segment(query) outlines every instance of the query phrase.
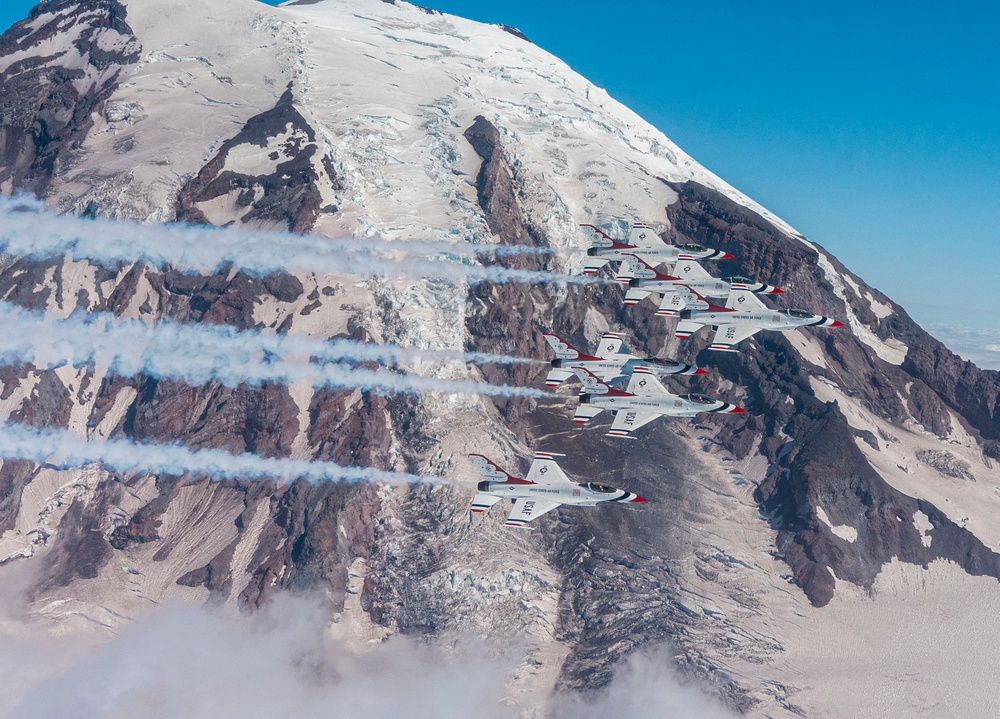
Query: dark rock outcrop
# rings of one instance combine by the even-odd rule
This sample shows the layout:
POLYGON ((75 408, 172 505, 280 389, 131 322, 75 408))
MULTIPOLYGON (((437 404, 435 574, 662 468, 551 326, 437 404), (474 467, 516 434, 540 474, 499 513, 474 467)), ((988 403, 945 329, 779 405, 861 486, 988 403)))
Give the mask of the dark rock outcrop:
POLYGON ((44 195, 52 178, 65 166, 93 126, 93 118, 117 87, 121 71, 139 60, 141 49, 127 21, 127 7, 116 0, 57 0, 36 5, 26 19, 14 25, 0 37, 0 162, 0 186, 9 182, 18 188, 44 195), (48 57, 31 57, 10 63, 5 58, 43 43, 76 23, 81 26, 72 47, 48 57))
MULTIPOLYGON (((216 154, 200 172, 182 188, 178 198, 177 217, 181 221, 203 223, 209 222, 197 204, 229 194, 236 194, 236 205, 246 210, 239 217, 243 224, 280 223, 293 232, 307 232, 312 228, 322 204, 322 196, 316 184, 319 179, 316 162, 319 151, 314 130, 295 107, 291 84, 274 107, 249 119, 238 134, 224 143, 216 154), (266 149, 270 141, 287 135, 287 139, 270 155, 275 164, 272 174, 251 175, 224 169, 229 153, 236 147, 247 144, 266 149)), ((323 158, 322 166, 332 184, 337 186, 337 179, 329 158, 323 158)))
MULTIPOLYGON (((870 587, 884 564, 895 558, 925 566, 935 558, 953 559, 971 573, 1000 577, 1000 559, 969 532, 948 521, 938 509, 894 490, 878 475, 854 443, 854 432, 841 412, 816 400, 809 379, 828 377, 877 415, 894 422, 909 412, 929 430, 944 437, 952 426, 946 402, 988 438, 995 436, 1000 424, 989 421, 1000 385, 1000 373, 982 371, 965 362, 959 371, 930 372, 927 358, 955 371, 957 358, 917 326, 899 307, 836 263, 865 292, 893 307, 893 315, 880 321, 848 285, 848 303, 881 339, 895 338, 910 346, 901 367, 882 362, 853 333, 816 330, 831 368, 825 369, 802 363, 783 337, 763 332, 737 356, 720 358, 710 351, 699 354, 700 364, 714 366, 719 376, 747 389, 747 406, 762 415, 761 450, 773 464, 767 480, 758 488, 758 498, 779 533, 778 544, 797 581, 814 604, 824 605, 833 597, 834 577, 870 587), (912 522, 919 505, 941 526, 929 548, 925 547, 912 522), (853 543, 839 538, 817 518, 816 506, 822 507, 832 521, 855 528, 859 535, 853 543), (966 395, 970 383, 981 387, 975 399, 966 395), (900 403, 900 396, 909 398, 905 408, 900 403), (780 441, 779 432, 791 439, 780 441)), ((676 236, 729 251, 736 256, 722 272, 748 274, 790 289, 799 305, 837 318, 845 309, 817 264, 815 251, 781 233, 754 212, 697 183, 669 183, 681 197, 666 210, 676 236)), ((751 445, 736 432, 723 430, 719 436, 738 457, 751 445)))

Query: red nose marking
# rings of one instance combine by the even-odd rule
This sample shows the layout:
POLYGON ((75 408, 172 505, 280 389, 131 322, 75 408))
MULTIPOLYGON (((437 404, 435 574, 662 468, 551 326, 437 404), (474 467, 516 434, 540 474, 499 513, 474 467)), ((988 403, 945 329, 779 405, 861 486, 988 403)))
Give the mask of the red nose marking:
POLYGON ((735 258, 733 257, 735 256, 730 253, 726 252, 725 251, 720 259, 730 259, 735 258))
POLYGON ((641 496, 637 495, 632 499, 628 501, 631 503, 647 502, 648 500, 641 496))
POLYGON ((774 287, 772 291, 772 294, 780 294, 784 293, 784 291, 778 287, 774 287))
POLYGON ((731 411, 730 409, 730 413, 746 413, 747 410, 739 406, 735 406, 731 411))
POLYGON ((697 369, 696 367, 695 375, 708 374, 708 370, 704 368, 698 367, 697 369))
POLYGON ((846 326, 842 322, 835 320, 833 320, 832 324, 829 326, 834 327, 839 327, 846 326))

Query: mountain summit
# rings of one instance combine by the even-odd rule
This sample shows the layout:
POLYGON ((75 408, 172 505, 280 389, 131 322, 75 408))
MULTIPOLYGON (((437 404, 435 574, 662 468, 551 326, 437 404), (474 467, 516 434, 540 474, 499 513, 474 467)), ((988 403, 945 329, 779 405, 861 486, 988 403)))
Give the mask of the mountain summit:
MULTIPOLYGON (((462 252, 525 245, 539 252, 495 256, 506 269, 580 275, 589 241, 578 225, 634 220, 656 223, 665 242, 702 244, 730 253, 715 275, 746 275, 786 290, 767 301, 842 319, 847 328, 758 334, 736 353, 710 352, 707 331, 682 341, 649 301, 626 307, 615 283, 468 281, 427 272, 373 277, 300 271, 259 276, 234 263, 206 275, 134 261, 103 268, 71 254, 39 260, 6 255, 0 285, 5 302, 64 318, 74 312, 399 345, 423 351, 474 352, 550 360, 546 331, 588 348, 606 331, 621 332, 640 354, 706 366, 710 374, 669 379, 672 389, 726 397, 748 413, 653 422, 630 443, 572 425, 573 393, 538 398, 375 391, 298 382, 188 383, 149 372, 128 376, 103 364, 7 363, 0 371, 4 417, 39 428, 62 428, 94 440, 125 439, 447 477, 452 484, 387 486, 364 483, 209 479, 199 476, 5 460, 0 471, 0 574, 15 566, 36 566, 28 609, 67 628, 94 622, 114 630, 168 600, 259 607, 281 590, 321 589, 330 594, 344 637, 374 639, 402 633, 437 640, 462 632, 527 648, 513 685, 524 712, 541 711, 553 690, 590 691, 606 685, 625 658, 668 642, 677 668, 749 716, 862 716, 863 690, 882 691, 889 676, 917 678, 884 700, 895 710, 944 702, 965 716, 985 715, 988 698, 947 661, 962 646, 964 662, 995 673, 1000 663, 983 639, 998 622, 987 608, 1000 597, 1000 468, 1000 374, 963 361, 916 325, 905 311, 774 215, 700 166, 656 129, 510 27, 479 24, 397 0, 303 0, 274 8, 248 0, 51 0, 0 36, 0 190, 33 193, 55 211, 110 220, 188 223, 296 233, 354 240, 362 247, 385 240, 450 244, 465 266, 486 262, 462 252), (574 476, 636 491, 648 504, 553 511, 525 530, 508 529, 499 510, 470 520, 468 510, 479 477, 467 454, 481 453, 516 472, 536 450, 566 454, 561 464, 574 476), (940 645, 936 658, 908 650, 940 645)), ((543 388, 548 365, 424 360, 409 361, 434 377, 543 388)))

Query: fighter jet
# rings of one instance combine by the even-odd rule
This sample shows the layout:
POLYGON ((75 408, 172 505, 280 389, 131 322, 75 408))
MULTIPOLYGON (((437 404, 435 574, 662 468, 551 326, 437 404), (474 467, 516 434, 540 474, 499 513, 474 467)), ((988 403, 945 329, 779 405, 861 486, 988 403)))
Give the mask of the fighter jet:
POLYGON ((574 368, 586 368, 605 382, 611 382, 618 378, 629 376, 636 365, 641 364, 651 368, 658 376, 673 374, 694 375, 707 373, 703 368, 670 360, 659 360, 636 357, 628 350, 621 335, 608 332, 601 336, 595 355, 585 354, 557 335, 546 333, 544 337, 556 354, 556 359, 551 362, 552 367, 546 378, 546 386, 554 387, 574 375, 574 368))
POLYGON ((686 338, 706 325, 716 327, 716 332, 708 349, 723 351, 734 351, 733 346, 762 330, 785 331, 807 326, 841 327, 842 322, 798 309, 778 310, 770 309, 753 293, 736 289, 730 294, 724 308, 702 299, 710 305, 704 309, 686 309, 681 311, 675 334, 678 338, 686 338))
POLYGON ((681 261, 674 266, 670 274, 661 272, 640 257, 632 255, 624 258, 617 280, 627 276, 629 288, 624 299, 625 305, 634 305, 652 293, 662 297, 657 314, 663 316, 676 316, 681 309, 707 309, 708 304, 692 296, 692 291, 707 298, 726 299, 733 290, 743 290, 759 294, 781 294, 782 289, 740 276, 714 278, 695 261, 681 261))
POLYGON ((505 526, 523 527, 529 522, 563 504, 585 506, 593 506, 600 502, 637 503, 648 501, 637 494, 594 482, 578 483, 572 482, 554 460, 557 454, 536 452, 530 469, 525 479, 511 476, 483 455, 473 454, 469 455, 483 476, 470 509, 472 515, 484 513, 495 503, 505 498, 513 499, 513 507, 505 526))
POLYGON ((630 433, 661 416, 682 417, 693 417, 700 413, 742 413, 746 410, 738 406, 698 394, 674 395, 663 386, 649 369, 638 365, 634 370, 625 391, 612 388, 586 369, 576 370, 586 390, 579 398, 580 404, 572 420, 579 424, 585 423, 605 409, 612 411, 616 415, 607 436, 630 437, 630 433))
POLYGON ((648 225, 640 223, 632 223, 630 230, 628 243, 616 240, 594 225, 580 225, 595 235, 594 243, 588 250, 583 272, 588 275, 593 274, 610 261, 622 261, 624 254, 633 254, 655 263, 672 262, 691 259, 712 259, 719 260, 733 257, 728 253, 695 244, 667 245, 648 225))

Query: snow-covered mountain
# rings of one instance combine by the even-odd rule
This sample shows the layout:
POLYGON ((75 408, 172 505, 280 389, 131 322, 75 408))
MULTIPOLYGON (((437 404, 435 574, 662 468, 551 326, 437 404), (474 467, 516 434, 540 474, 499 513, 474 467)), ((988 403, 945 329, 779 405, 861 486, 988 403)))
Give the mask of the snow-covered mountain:
MULTIPOLYGON (((31 191, 62 212, 154 222, 175 220, 356 238, 545 246, 553 253, 502 259, 507 266, 578 274, 589 242, 577 225, 623 218, 661 223, 666 241, 697 241, 735 255, 718 268, 783 286, 782 302, 844 320, 850 329, 762 333, 737 355, 707 352, 705 333, 680 343, 648 303, 624 308, 620 288, 604 285, 489 283, 277 273, 260 279, 235 267, 205 277, 133 263, 109 269, 66 256, 38 262, 8 256, 0 276, 4 301, 64 316, 77 310, 415 346, 550 358, 541 331, 557 331, 584 345, 608 329, 626 332, 639 352, 700 362, 714 371, 673 384, 740 402, 751 415, 657 422, 629 444, 572 425, 563 399, 385 394, 291 384, 193 386, 152 376, 122 377, 100 367, 8 365, 0 369, 3 414, 34 426, 67 428, 95 439, 128 438, 443 475, 459 482, 437 487, 230 480, 44 466, 8 459, 0 470, 0 574, 31 565, 30 616, 67 630, 96 623, 113 631, 169 600, 258 607, 281 589, 324 588, 332 599, 340 636, 360 644, 401 633, 442 642, 462 632, 525 648, 510 693, 526 715, 542 715, 553 688, 584 691, 602 687, 630 654, 669 643, 674 664, 747 716, 871 717, 898 714, 987 716, 997 700, 987 677, 1000 668, 990 642, 999 595, 1000 375, 962 361, 913 323, 901 308, 778 218, 697 164, 660 132, 509 27, 489 26, 390 0, 305 0, 276 8, 245 0, 52 0, 0 37, 0 189, 31 191), (505 528, 500 510, 470 521, 467 508, 478 477, 465 455, 482 452, 515 469, 536 449, 566 453, 565 468, 581 478, 610 479, 653 500, 644 506, 555 511, 526 533, 505 528)), ((450 364, 429 368, 441 376, 540 386, 545 366, 450 364)))

